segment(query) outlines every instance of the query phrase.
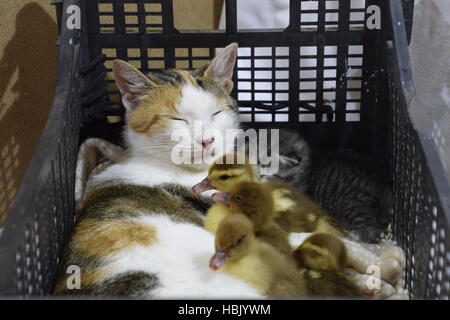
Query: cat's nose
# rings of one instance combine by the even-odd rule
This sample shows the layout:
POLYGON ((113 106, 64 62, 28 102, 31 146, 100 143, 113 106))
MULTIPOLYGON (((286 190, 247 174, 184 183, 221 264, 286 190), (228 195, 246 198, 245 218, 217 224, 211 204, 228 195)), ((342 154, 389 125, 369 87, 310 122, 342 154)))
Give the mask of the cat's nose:
POLYGON ((201 142, 203 148, 205 149, 216 140, 215 139, 214 137, 211 138, 205 139, 204 138, 201 142))

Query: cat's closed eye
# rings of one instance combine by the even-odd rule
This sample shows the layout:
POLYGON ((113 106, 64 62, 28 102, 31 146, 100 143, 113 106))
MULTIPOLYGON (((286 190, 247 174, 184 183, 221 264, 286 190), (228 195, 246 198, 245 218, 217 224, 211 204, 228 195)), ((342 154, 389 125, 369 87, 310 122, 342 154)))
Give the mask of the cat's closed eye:
POLYGON ((190 123, 186 120, 181 118, 174 117, 170 117, 171 120, 180 121, 182 121, 186 123, 190 123))
POLYGON ((222 112, 222 110, 215 112, 212 116, 213 119, 214 117, 222 112))

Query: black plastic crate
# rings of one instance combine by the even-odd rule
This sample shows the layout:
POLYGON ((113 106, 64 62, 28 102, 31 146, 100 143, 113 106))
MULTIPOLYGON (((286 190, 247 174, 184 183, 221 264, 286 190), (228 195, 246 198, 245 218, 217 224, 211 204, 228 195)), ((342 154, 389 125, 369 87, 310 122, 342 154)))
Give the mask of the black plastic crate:
POLYGON ((394 235, 407 253, 407 285, 413 298, 449 298, 450 242, 446 237, 449 229, 450 189, 433 143, 414 129, 408 114, 409 103, 414 93, 407 46, 410 38, 413 0, 365 1, 365 8, 357 8, 352 0, 340 0, 336 8, 327 0, 290 0, 290 25, 284 30, 238 30, 236 23, 236 0, 226 0, 226 31, 179 31, 174 26, 172 0, 67 0, 57 5, 61 15, 60 63, 55 102, 46 128, 7 220, 5 229, 0 241, 0 294, 27 296, 48 294, 55 278, 59 255, 72 224, 74 203, 73 195, 75 162, 80 141, 92 136, 100 137, 120 143, 123 111, 111 79, 105 81, 113 58, 129 60, 145 72, 162 68, 195 68, 215 55, 215 49, 236 41, 241 49, 238 60, 247 62, 236 66, 234 95, 237 99, 246 126, 258 128, 290 127, 301 131, 314 146, 339 152, 350 148, 389 164, 394 190, 394 235), (365 25, 366 10, 371 5, 381 6, 382 29, 369 30, 365 25), (66 22, 72 5, 80 6, 82 15, 81 30, 68 30, 66 22), (271 67, 265 69, 258 66, 258 60, 271 61, 271 67), (307 11, 303 5, 307 2, 316 2, 317 8, 307 11), (304 21, 305 14, 316 18, 315 22, 304 21), (270 74, 270 78, 261 78, 260 70, 270 74), (339 19, 329 19, 329 14, 337 14, 339 19))

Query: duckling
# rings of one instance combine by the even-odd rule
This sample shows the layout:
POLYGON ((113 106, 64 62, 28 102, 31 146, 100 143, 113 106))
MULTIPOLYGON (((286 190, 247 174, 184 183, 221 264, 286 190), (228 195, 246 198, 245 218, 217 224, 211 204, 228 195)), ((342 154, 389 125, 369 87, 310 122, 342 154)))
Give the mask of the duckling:
POLYGON ((222 193, 213 194, 212 198, 216 202, 207 212, 204 222, 204 228, 210 232, 216 234, 218 226, 223 219, 231 214, 238 213, 246 215, 252 223, 257 237, 263 241, 267 242, 272 245, 278 250, 286 254, 291 255, 294 248, 290 245, 287 232, 281 229, 273 220, 273 200, 270 193, 270 190, 266 188, 264 184, 252 182, 244 182, 237 185, 235 189, 226 194, 222 193))
POLYGON ((204 228, 215 235, 217 227, 221 220, 231 212, 228 207, 228 195, 225 193, 230 191, 242 182, 251 181, 259 181, 259 173, 256 166, 250 165, 248 158, 243 154, 235 152, 224 156, 223 156, 214 162, 214 163, 209 169, 208 175, 204 180, 192 187, 192 192, 198 194, 213 189, 218 189, 221 193, 216 193, 212 195, 212 198, 216 203, 208 209, 204 223, 204 228), (236 164, 227 164, 231 162, 236 164))
MULTIPOLYGON (((353 296, 358 296, 360 293, 356 286, 346 279, 343 273, 344 269, 347 265, 347 255, 344 243, 337 237, 328 233, 315 233, 307 238, 294 253, 294 257, 300 269, 310 269, 304 271, 307 282, 311 292, 328 296, 351 294, 353 296), (313 271, 323 271, 318 273, 313 271)), ((292 249, 288 241, 288 233, 280 229, 273 221, 274 215, 273 210, 274 206, 270 188, 267 183, 247 182, 242 182, 229 192, 226 201, 232 213, 240 213, 245 215, 252 222, 256 238, 271 245, 279 252, 291 256, 292 249)))
MULTIPOLYGON (((264 182, 271 190, 274 206, 275 221, 287 232, 324 232, 333 234, 339 237, 346 235, 345 231, 340 227, 336 221, 308 197, 289 184, 276 178, 272 178, 264 182)), ((241 164, 233 162, 238 164, 227 164, 227 154, 217 161, 210 167, 208 175, 204 180, 193 187, 192 192, 199 193, 212 189, 216 189, 223 193, 231 192, 238 185, 243 182, 247 182, 264 183, 260 180, 260 176, 256 165, 251 165, 246 157, 242 157, 241 164)), ((217 210, 215 219, 218 221, 225 216, 221 210, 217 210)), ((232 159, 238 159, 238 152, 230 155, 232 159)), ((209 219, 213 219, 212 215, 209 219)))
POLYGON ((256 165, 252 165, 247 157, 243 154, 235 152, 230 154, 225 155, 214 162, 209 169, 207 177, 199 183, 192 187, 192 191, 195 193, 202 193, 209 190, 214 189, 224 193, 229 192, 237 185, 242 182, 255 181, 260 181, 260 176, 258 168, 256 165))
POLYGON ((285 230, 289 232, 316 232, 333 234, 338 237, 345 237, 346 233, 335 219, 330 216, 316 203, 307 196, 296 189, 288 183, 276 178, 269 178, 266 182, 273 191, 274 202, 278 205, 275 206, 275 221, 285 230))
POLYGON ((227 195, 226 193, 227 200, 230 210, 234 213, 242 213, 250 219, 256 231, 258 231, 265 227, 274 217, 274 203, 270 188, 265 183, 247 182, 243 182, 235 186, 227 195))
POLYGON ((337 273, 313 271, 297 267, 293 258, 280 252, 268 243, 256 238, 253 225, 250 219, 242 214, 230 214, 221 221, 218 227, 215 240, 215 252, 210 261, 210 269, 215 270, 220 270, 241 279, 256 289, 261 294, 274 297, 333 296, 355 297, 360 296, 358 289, 349 281, 337 273))
POLYGON ((278 224, 274 222, 274 203, 270 188, 265 183, 249 182, 242 182, 227 194, 226 202, 230 208, 230 212, 243 214, 249 218, 252 223, 257 238, 270 244, 282 253, 292 255, 292 248, 288 240, 288 233, 280 228, 278 224))
POLYGON ((346 248, 344 242, 334 235, 325 233, 314 233, 303 241, 303 243, 294 251, 293 255, 298 265, 307 268, 320 271, 339 272, 343 272, 348 265, 346 248))
POLYGON ((203 227, 212 234, 216 234, 217 227, 222 220, 231 213, 229 206, 228 195, 223 193, 215 193, 211 196, 215 203, 210 207, 206 213, 206 216, 203 223, 203 227))
POLYGON ((240 214, 230 214, 219 223, 215 239, 215 254, 211 257, 209 265, 212 270, 216 270, 221 269, 221 271, 234 276, 246 282, 260 293, 267 296, 283 297, 284 296, 306 296, 308 292, 304 283, 302 274, 298 271, 292 258, 279 252, 272 246, 267 243, 255 238, 253 224, 247 216, 240 214))

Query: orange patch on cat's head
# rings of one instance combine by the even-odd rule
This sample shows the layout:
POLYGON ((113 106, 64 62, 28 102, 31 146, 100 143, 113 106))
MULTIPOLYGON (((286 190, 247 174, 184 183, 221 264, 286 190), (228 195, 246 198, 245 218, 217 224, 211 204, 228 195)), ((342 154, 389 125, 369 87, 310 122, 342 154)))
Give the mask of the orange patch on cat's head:
POLYGON ((139 133, 148 133, 155 132, 161 129, 168 127, 169 123, 168 121, 170 116, 177 117, 178 113, 176 105, 181 96, 181 87, 174 85, 162 85, 151 90, 146 96, 142 97, 137 108, 131 112, 129 122, 130 127, 135 131, 139 133))

